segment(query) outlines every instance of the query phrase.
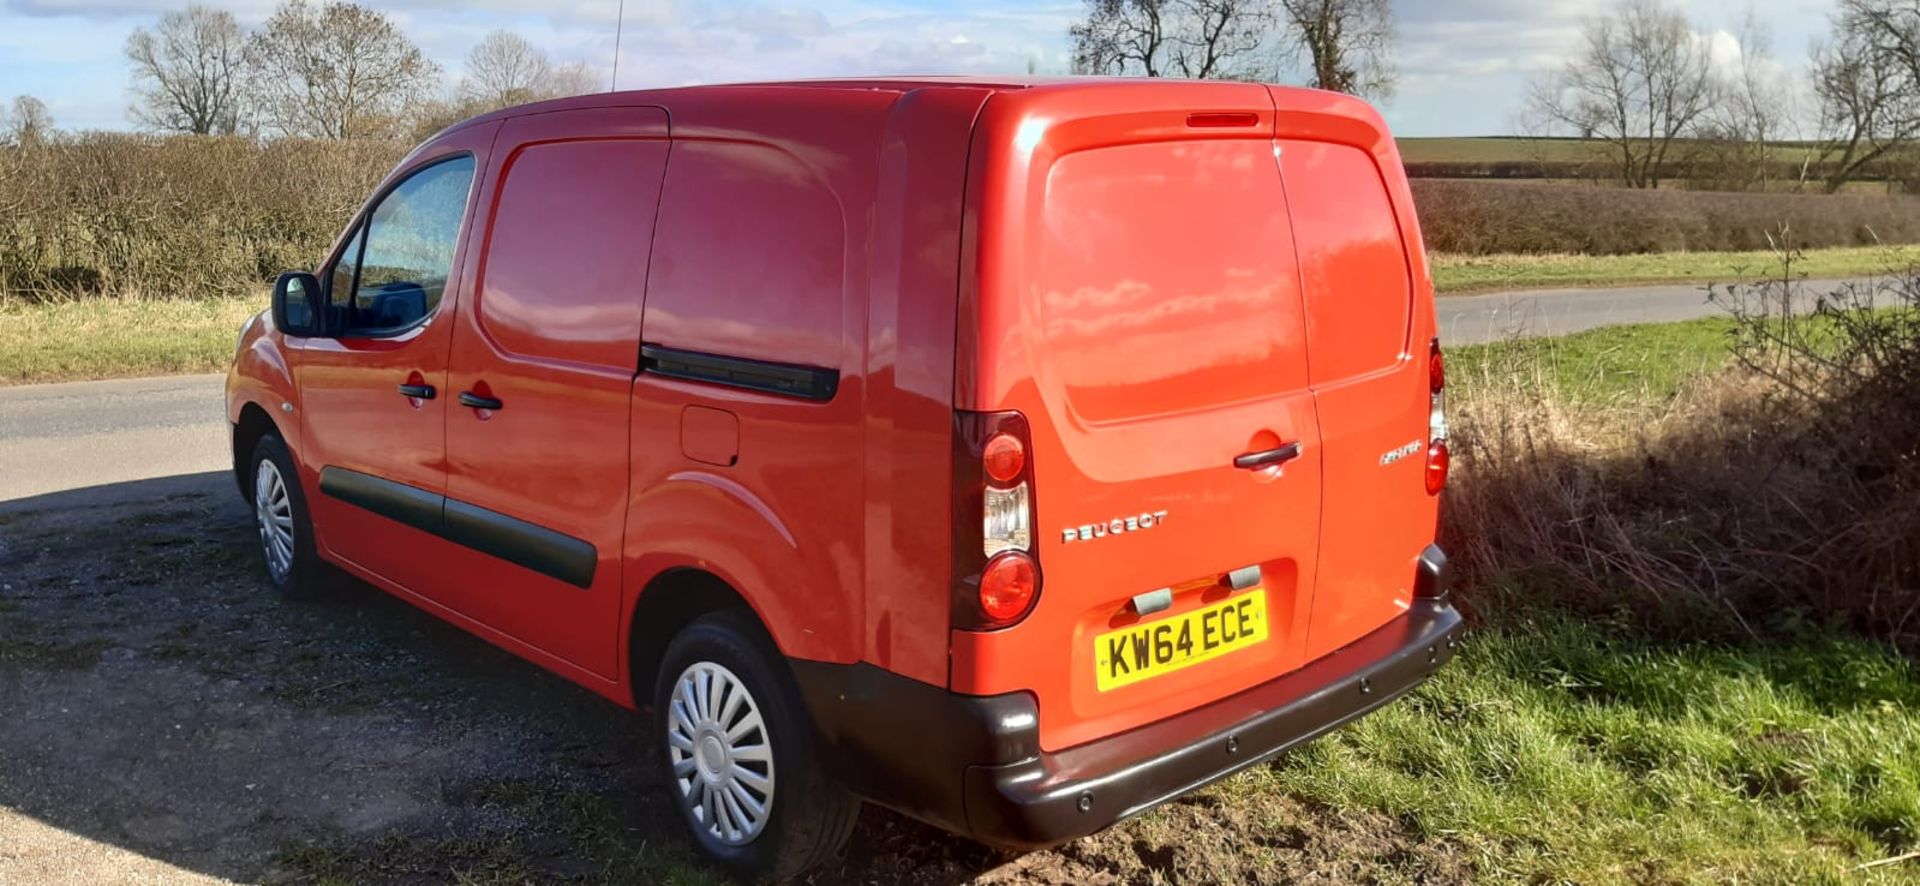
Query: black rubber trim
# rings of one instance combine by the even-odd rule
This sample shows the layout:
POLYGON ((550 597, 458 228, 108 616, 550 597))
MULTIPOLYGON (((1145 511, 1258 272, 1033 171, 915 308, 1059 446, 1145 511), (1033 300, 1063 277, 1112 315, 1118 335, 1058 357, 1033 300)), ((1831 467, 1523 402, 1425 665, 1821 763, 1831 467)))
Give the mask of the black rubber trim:
POLYGON ((468 391, 459 392, 457 399, 460 405, 471 408, 497 411, 503 409, 503 403, 500 399, 481 396, 468 391))
POLYGON ((409 526, 437 535, 441 533, 444 496, 414 487, 355 471, 331 466, 321 469, 320 488, 323 494, 409 526))
POLYGON ((845 665, 790 658, 790 664, 817 733, 816 745, 830 771, 853 792, 894 810, 961 833, 967 832, 961 778, 967 764, 983 762, 1010 763, 1038 756, 1037 705, 1030 693, 986 697, 965 696, 864 663, 845 665))
POLYGON ((591 587, 597 563, 597 552, 592 543, 528 522, 450 498, 445 503, 443 536, 451 541, 525 567, 581 588, 591 587))
POLYGON ((1284 463, 1299 457, 1302 451, 1298 441, 1288 443, 1276 448, 1264 451, 1246 453, 1235 458, 1233 463, 1236 468, 1251 470, 1284 463))
POLYGON ((831 770, 865 799, 992 845, 1022 849, 1050 846, 1090 834, 1156 805, 1257 764, 1375 710, 1417 687, 1453 657, 1460 614, 1444 601, 1418 598, 1408 612, 1346 647, 1263 684, 1165 720, 1051 754, 1039 749, 1037 710, 1026 692, 992 697, 962 696, 869 666, 792 661, 831 770))
POLYGON ((590 588, 597 565, 597 550, 591 543, 547 528, 401 483, 329 465, 321 470, 320 489, 326 495, 395 521, 581 588, 590 588))
POLYGON ((676 379, 716 384, 818 402, 828 402, 837 394, 839 370, 735 357, 643 344, 641 348, 641 370, 676 379))
POLYGON ((1446 600, 1450 589, 1448 559, 1443 550, 1437 545, 1429 545, 1422 553, 1419 559, 1414 588, 1415 597, 1446 600))

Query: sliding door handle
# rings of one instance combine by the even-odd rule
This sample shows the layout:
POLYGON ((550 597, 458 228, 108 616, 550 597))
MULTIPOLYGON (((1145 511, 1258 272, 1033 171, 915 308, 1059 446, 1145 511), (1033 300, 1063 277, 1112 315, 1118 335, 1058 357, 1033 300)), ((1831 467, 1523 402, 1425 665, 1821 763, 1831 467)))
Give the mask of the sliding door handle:
POLYGON ((1282 464, 1301 456, 1301 445, 1296 441, 1273 449, 1243 454, 1235 458, 1233 463, 1236 468, 1253 470, 1282 464))
POLYGON ((423 384, 400 384, 397 389, 401 395, 411 398, 426 400, 435 399, 436 393, 434 386, 423 384))
POLYGON ((490 410, 500 410, 503 406, 502 401, 496 398, 479 396, 469 391, 464 391, 459 394, 458 399, 461 405, 472 408, 490 410))

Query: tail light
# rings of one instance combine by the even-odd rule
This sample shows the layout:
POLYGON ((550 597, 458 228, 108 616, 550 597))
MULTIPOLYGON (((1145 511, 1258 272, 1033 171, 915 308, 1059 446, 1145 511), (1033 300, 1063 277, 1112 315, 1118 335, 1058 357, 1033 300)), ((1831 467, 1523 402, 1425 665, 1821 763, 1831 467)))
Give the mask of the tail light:
POLYGON ((1448 431, 1445 410, 1445 373, 1444 358, 1437 338, 1431 341, 1429 356, 1430 409, 1429 444, 1425 474, 1425 488, 1430 495, 1438 495, 1445 486, 1450 464, 1450 454, 1447 441, 1448 431))
POLYGON ((988 630, 1014 625, 1030 611, 1041 589, 1041 574, 1033 544, 1035 516, 1029 426, 1018 412, 957 412, 954 440, 953 475, 953 625, 959 629, 988 630))

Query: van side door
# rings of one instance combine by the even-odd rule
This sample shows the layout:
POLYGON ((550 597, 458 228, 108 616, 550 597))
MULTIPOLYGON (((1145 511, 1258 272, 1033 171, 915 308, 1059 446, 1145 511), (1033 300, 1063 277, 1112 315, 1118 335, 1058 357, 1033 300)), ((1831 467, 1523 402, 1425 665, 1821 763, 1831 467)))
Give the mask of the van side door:
POLYGON ((616 675, 623 536, 628 497, 630 403, 640 358, 640 329, 656 211, 669 148, 667 114, 656 107, 606 107, 521 116, 506 121, 496 143, 478 244, 473 294, 455 324, 447 380, 447 486, 443 530, 459 546, 446 561, 455 609, 520 643, 548 665, 613 680, 616 675))
POLYGON ((463 273, 471 263, 461 247, 495 126, 484 125, 450 135, 411 163, 368 203, 335 255, 321 270, 328 336, 298 339, 292 362, 299 395, 300 460, 316 475, 318 488, 308 488, 317 539, 331 554, 380 580, 418 594, 438 597, 434 558, 422 554, 442 545, 431 531, 445 484, 445 373, 454 314, 465 289, 463 273))

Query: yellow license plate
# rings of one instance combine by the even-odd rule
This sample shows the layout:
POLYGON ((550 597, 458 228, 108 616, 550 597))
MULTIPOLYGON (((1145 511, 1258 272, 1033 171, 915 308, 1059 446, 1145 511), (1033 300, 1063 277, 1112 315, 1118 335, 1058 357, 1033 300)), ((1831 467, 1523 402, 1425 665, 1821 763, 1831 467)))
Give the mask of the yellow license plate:
POLYGON ((1268 634, 1264 590, 1257 588, 1221 602, 1183 615, 1137 624, 1095 637, 1096 687, 1102 692, 1166 674, 1255 645, 1265 640, 1268 634))

